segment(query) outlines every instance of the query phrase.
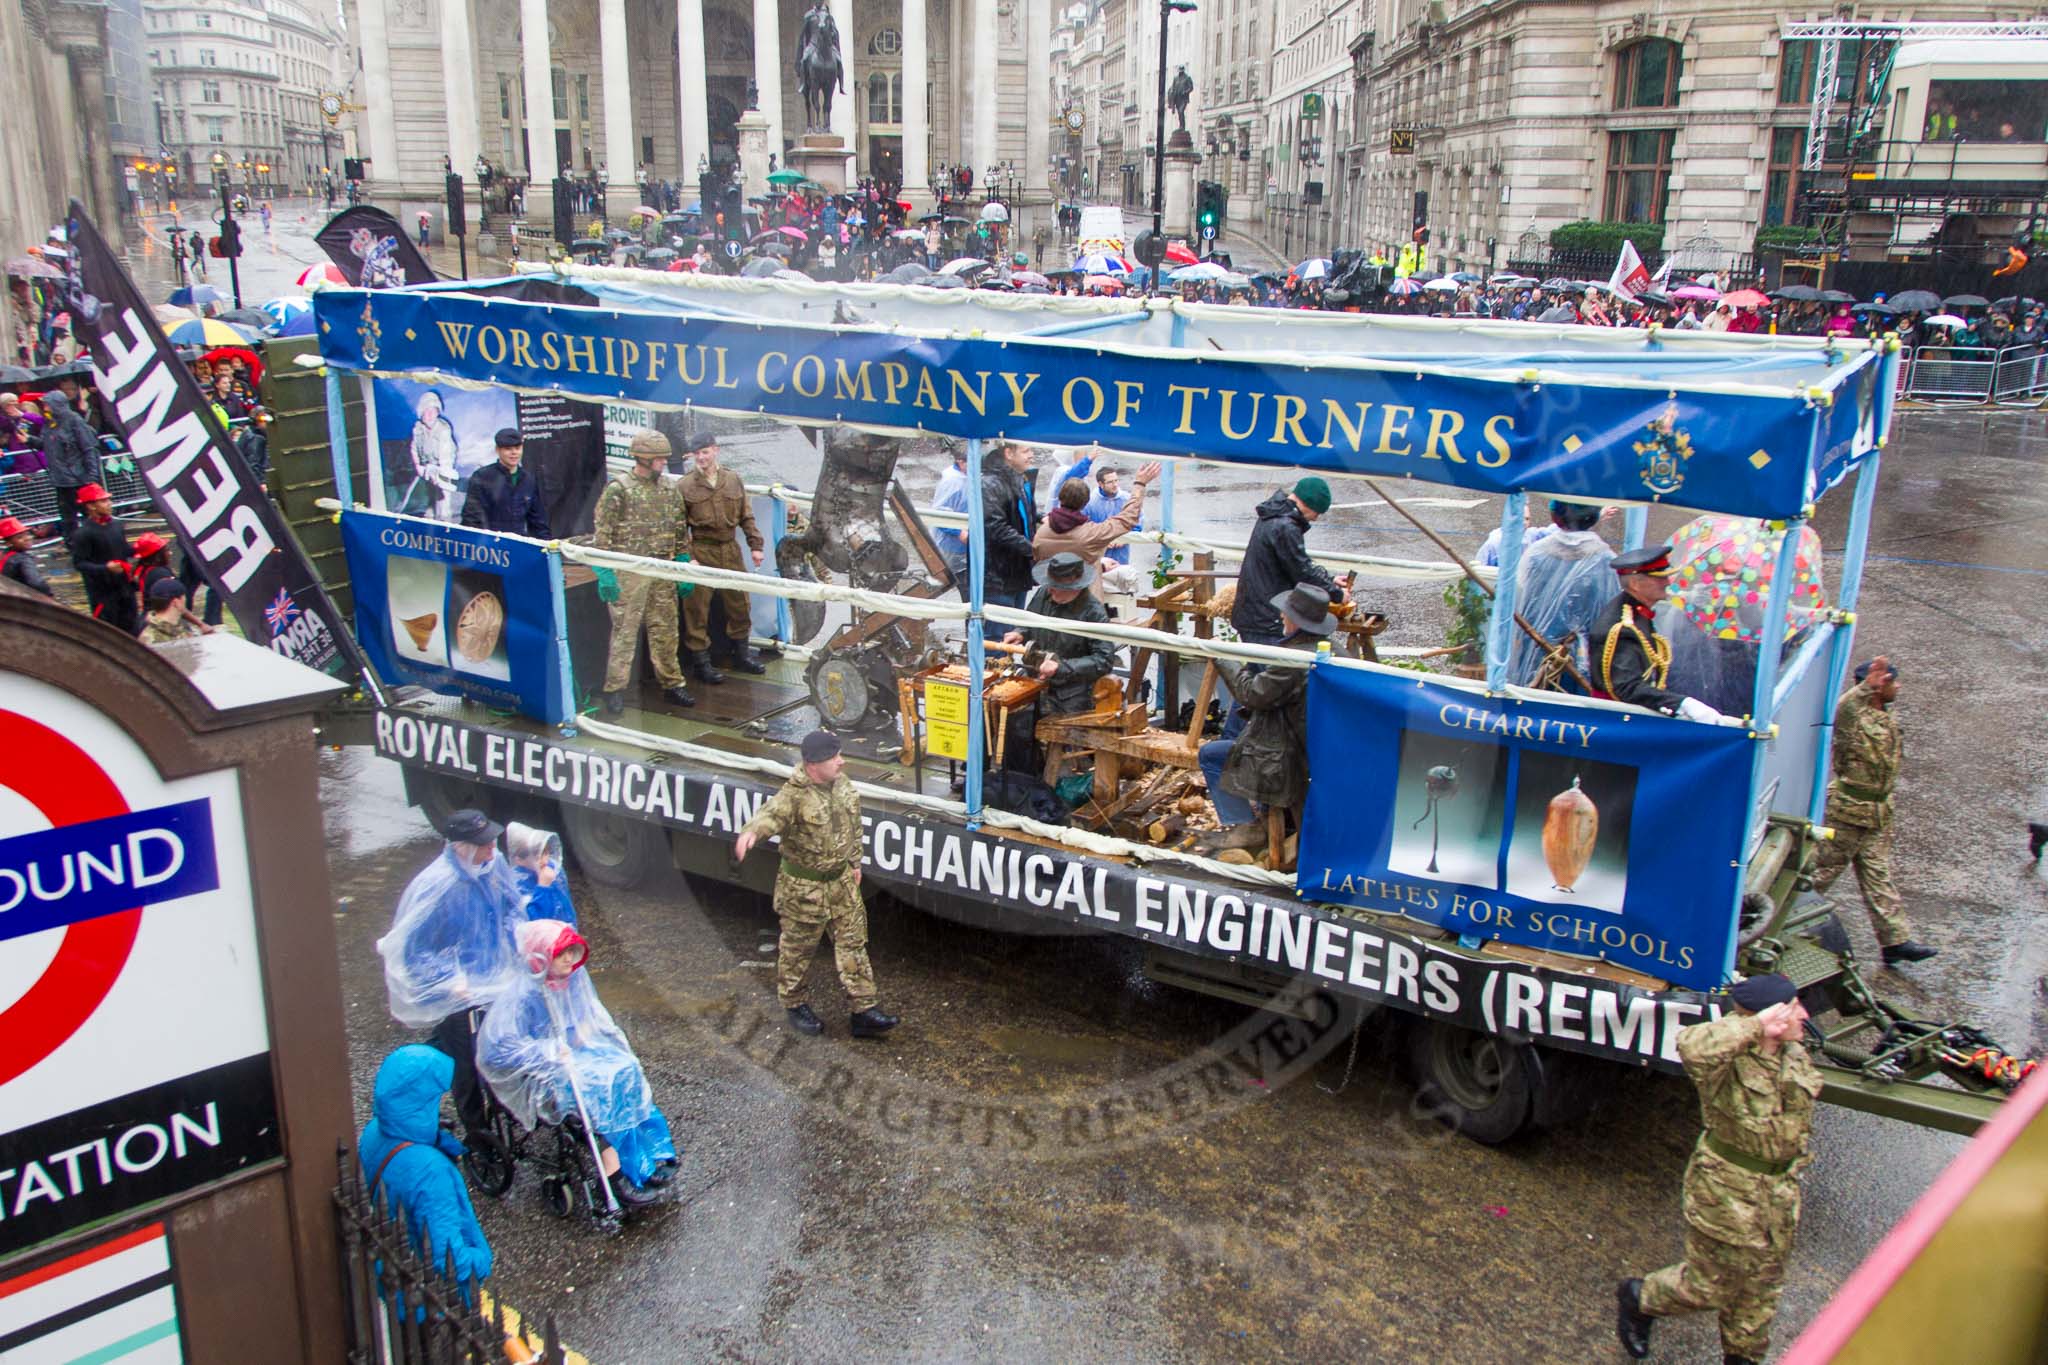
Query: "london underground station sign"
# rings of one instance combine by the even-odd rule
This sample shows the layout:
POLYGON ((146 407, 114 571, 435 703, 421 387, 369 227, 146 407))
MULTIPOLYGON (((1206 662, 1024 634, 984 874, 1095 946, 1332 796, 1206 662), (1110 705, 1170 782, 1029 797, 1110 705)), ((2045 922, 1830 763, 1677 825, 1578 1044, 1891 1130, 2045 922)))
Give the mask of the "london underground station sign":
POLYGON ((120 724, 82 700, 36 679, 0 671, 0 1103, 0 1258, 282 1156, 238 775, 231 769, 166 780, 120 724))

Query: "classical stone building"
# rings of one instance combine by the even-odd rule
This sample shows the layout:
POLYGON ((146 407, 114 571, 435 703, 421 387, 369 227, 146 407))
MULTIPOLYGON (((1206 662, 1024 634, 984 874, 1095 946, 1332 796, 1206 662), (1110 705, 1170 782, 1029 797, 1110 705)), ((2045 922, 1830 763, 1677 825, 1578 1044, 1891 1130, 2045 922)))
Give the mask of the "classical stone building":
MULTIPOLYGON (((706 161, 737 161, 737 128, 753 81, 768 125, 768 147, 782 156, 806 132, 793 71, 807 0, 345 0, 361 55, 357 127, 374 199, 425 206, 441 199, 444 159, 466 174, 478 155, 529 181, 528 217, 545 215, 554 176, 602 178, 615 217, 637 205, 636 173, 691 183, 706 161)), ((1049 65, 1054 0, 829 0, 847 62, 846 93, 835 98, 830 125, 854 154, 853 174, 900 178, 907 196, 922 203, 939 168, 967 164, 980 185, 999 164, 1014 174, 1033 213, 1052 203, 1047 174, 1053 119, 1049 65)))
MULTIPOLYGON (((1665 248, 1685 264, 1708 270, 1747 253, 1758 227, 1787 221, 1795 206, 1814 77, 1815 43, 1780 41, 1781 23, 1834 17, 1831 9, 1713 0, 1659 9, 1589 0, 1538 5, 1519 0, 1367 0, 1369 19, 1352 43, 1357 107, 1341 212, 1322 244, 1387 245, 1407 239, 1424 195, 1435 264, 1447 269, 1502 266, 1565 222, 1586 219, 1663 223, 1665 248)), ((1865 16, 1887 20, 1986 20, 2023 18, 2032 7, 1931 3, 1865 16)), ((1837 83, 1843 99, 1869 71, 1845 50, 1837 83)))

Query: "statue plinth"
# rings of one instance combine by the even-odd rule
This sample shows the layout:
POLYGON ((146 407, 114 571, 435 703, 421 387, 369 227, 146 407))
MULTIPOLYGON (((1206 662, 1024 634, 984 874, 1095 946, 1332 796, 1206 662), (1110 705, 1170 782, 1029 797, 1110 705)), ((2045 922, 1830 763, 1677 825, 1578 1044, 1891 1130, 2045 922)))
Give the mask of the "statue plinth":
POLYGON ((790 168, 825 187, 826 191, 833 194, 845 194, 851 182, 851 162, 855 153, 846 147, 845 139, 839 134, 806 132, 786 157, 790 168))
POLYGON ((1169 237, 1186 237, 1189 245, 1200 251, 1199 243, 1194 235, 1196 226, 1193 220, 1196 178, 1201 159, 1190 144, 1176 146, 1173 138, 1169 138, 1164 171, 1164 198, 1162 226, 1169 237))
POLYGON ((749 108, 736 121, 739 166, 744 194, 750 196, 765 195, 771 187, 768 182, 770 150, 768 146, 769 120, 758 108, 749 108))
POLYGON ((1167 145, 1169 154, 1177 152, 1190 152, 1193 148, 1192 138, 1187 129, 1183 127, 1175 130, 1168 137, 1167 145))

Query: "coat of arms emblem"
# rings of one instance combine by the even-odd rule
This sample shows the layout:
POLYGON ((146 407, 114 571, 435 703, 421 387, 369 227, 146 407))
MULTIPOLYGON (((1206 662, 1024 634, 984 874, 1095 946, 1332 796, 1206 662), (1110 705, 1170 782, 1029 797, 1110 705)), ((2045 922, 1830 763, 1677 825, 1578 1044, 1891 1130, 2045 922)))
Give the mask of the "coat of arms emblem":
POLYGON ((1639 458, 1639 471, 1643 484, 1658 495, 1668 495, 1677 492, 1685 482, 1685 464, 1692 455, 1690 436, 1676 426, 1677 411, 1674 405, 1649 422, 1645 429, 1645 438, 1632 444, 1639 458))

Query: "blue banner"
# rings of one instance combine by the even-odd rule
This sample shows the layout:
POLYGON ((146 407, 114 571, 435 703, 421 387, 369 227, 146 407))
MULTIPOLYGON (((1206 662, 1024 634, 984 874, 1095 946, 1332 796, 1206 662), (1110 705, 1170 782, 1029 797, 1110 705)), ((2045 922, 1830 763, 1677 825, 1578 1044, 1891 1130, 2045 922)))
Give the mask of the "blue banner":
POLYGON ((379 676, 390 685, 417 684, 558 724, 571 718, 573 706, 564 665, 566 642, 557 628, 552 556, 532 542, 463 527, 361 510, 342 513, 342 530, 355 604, 357 638, 379 676))
POLYGON ((0 941, 214 890, 219 884, 209 802, 203 799, 68 825, 0 840, 0 941))
POLYGON ((1797 517, 1808 502, 1817 428, 1827 413, 1802 395, 1689 391, 1666 383, 1621 387, 1606 366, 1582 383, 1556 377, 1569 361, 1546 362, 1544 382, 1470 374, 1395 370, 1323 355, 1305 364, 1211 353, 1120 348, 1112 366, 1089 338, 929 338, 864 327, 806 326, 488 299, 444 290, 321 291, 315 299, 323 358, 340 368, 423 374, 584 396, 930 432, 1076 445, 1096 442, 1134 452, 1417 478, 1494 493, 1533 489, 1594 499, 1667 501, 1702 510, 1775 518, 1797 517))
POLYGON ((1753 751, 1746 731, 1673 720, 1652 713, 1519 701, 1355 669, 1315 667, 1309 689, 1309 764, 1312 777, 1298 859, 1298 890, 1309 899, 1402 914, 1458 933, 1606 960, 1679 985, 1711 990, 1720 985, 1732 960, 1735 908, 1753 751))

